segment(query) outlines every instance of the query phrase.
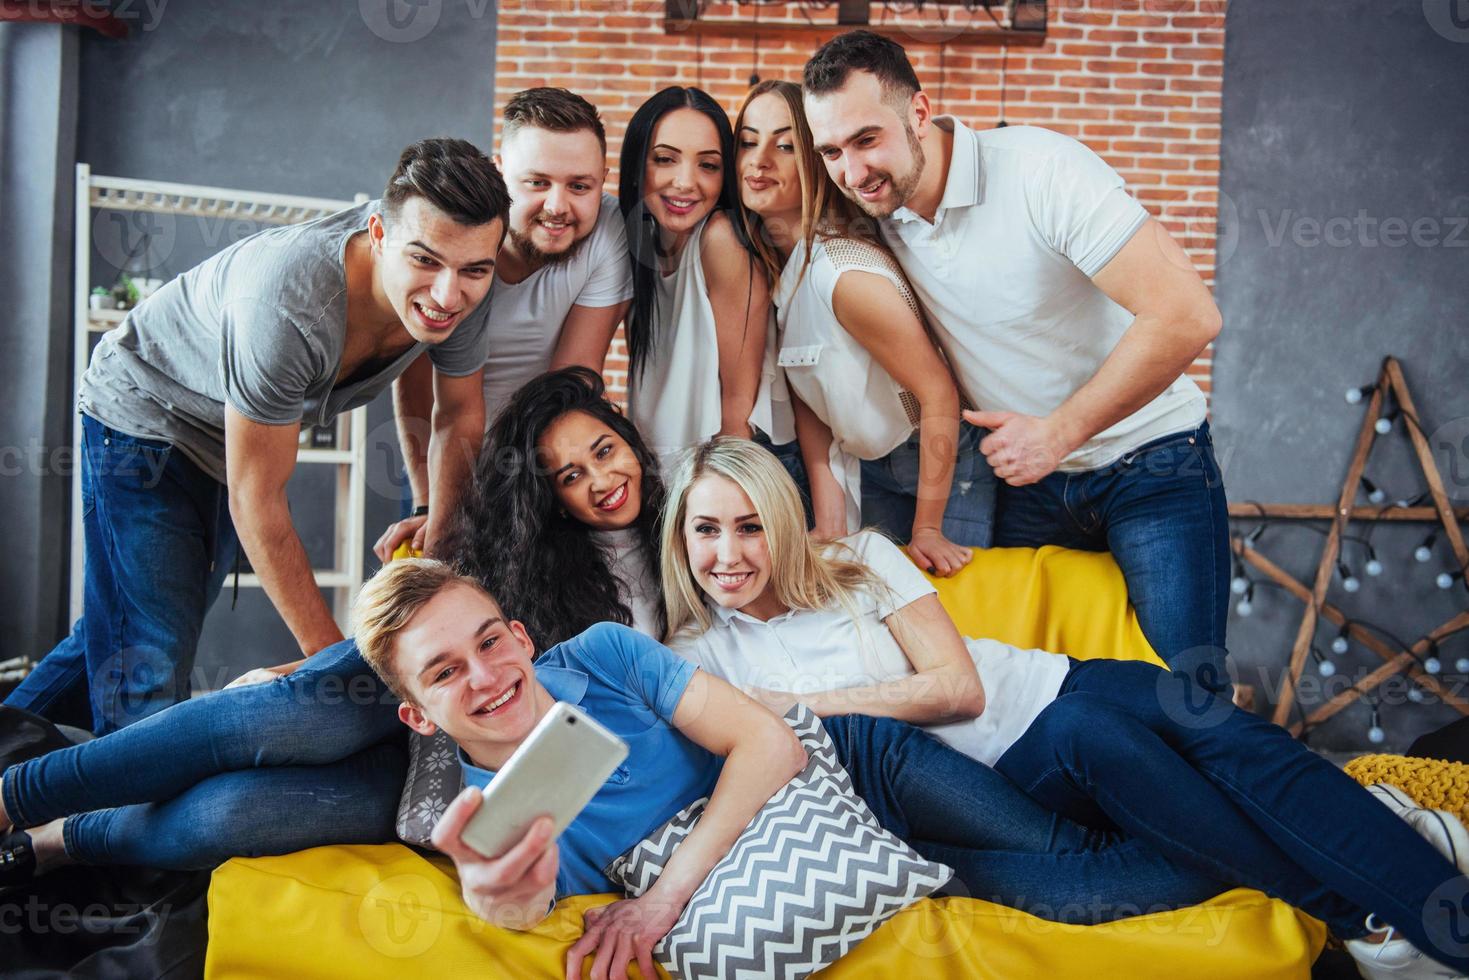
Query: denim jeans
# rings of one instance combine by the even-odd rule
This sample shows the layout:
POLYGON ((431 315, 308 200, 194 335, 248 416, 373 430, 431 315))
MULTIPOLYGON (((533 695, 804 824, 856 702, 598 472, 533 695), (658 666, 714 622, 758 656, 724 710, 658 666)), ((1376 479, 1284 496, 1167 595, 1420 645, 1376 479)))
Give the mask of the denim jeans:
POLYGON ((1186 677, 1136 662, 1090 661, 1073 665, 1055 700, 996 764, 997 769, 1047 809, 1093 826, 1115 826, 1181 864, 1207 876, 1263 890, 1324 920, 1342 938, 1361 936, 1366 913, 1374 911, 1427 953, 1469 971, 1469 947, 1460 943, 1456 959, 1443 957, 1455 947, 1442 945, 1454 924, 1433 897, 1469 898, 1469 882, 1437 850, 1341 771, 1271 723, 1234 707, 1230 701, 1195 690, 1186 677))
MULTIPOLYGON (((961 422, 953 479, 941 529, 946 538, 957 544, 972 547, 989 547, 994 537, 997 481, 988 462, 977 447, 987 431, 961 422)), ((919 477, 919 436, 916 431, 906 442, 881 459, 861 462, 861 519, 864 526, 875 526, 897 541, 906 543, 911 537, 916 508, 919 477)))
POLYGON ((168 443, 124 435, 83 414, 82 495, 85 548, 84 612, 71 631, 4 702, 59 722, 89 728, 98 735, 118 729, 190 696, 190 675, 204 618, 233 562, 239 546, 228 510, 227 489, 168 443), (91 710, 81 713, 84 694, 91 710))
POLYGON ((378 843, 393 840, 396 806, 406 773, 405 728, 397 717, 397 702, 365 664, 352 640, 345 640, 318 653, 291 674, 263 684, 223 690, 174 705, 111 734, 9 767, 0 783, 6 809, 18 827, 35 826, 63 816, 66 850, 74 859, 93 864, 132 864, 175 869, 209 868, 231 857, 283 853, 331 843, 378 843))
POLYGON ((1123 574, 1141 629, 1155 651, 1174 671, 1191 674, 1204 689, 1229 696, 1225 642, 1231 557, 1225 492, 1206 421, 1197 429, 1154 440, 1105 468, 1085 472, 1053 473, 1036 484, 1020 487, 1000 485, 995 540, 999 547, 1036 547, 1052 545, 1084 550, 1111 551, 1123 574))
POLYGON ((913 846, 922 855, 955 868, 957 882, 947 887, 948 894, 965 894, 1013 907, 1045 919, 1076 924, 1094 924, 1154 911, 1198 904, 1230 886, 1169 860, 1149 845, 1114 832, 1094 830, 1046 810, 993 769, 954 750, 917 727, 890 719, 848 714, 822 720, 857 791, 881 825, 913 846))

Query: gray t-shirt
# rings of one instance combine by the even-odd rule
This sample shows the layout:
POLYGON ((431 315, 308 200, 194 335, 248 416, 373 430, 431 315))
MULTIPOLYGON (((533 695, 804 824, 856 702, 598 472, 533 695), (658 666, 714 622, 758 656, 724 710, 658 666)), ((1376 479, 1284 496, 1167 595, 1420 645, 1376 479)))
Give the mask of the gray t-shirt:
POLYGON ((489 304, 484 301, 439 345, 416 344, 376 373, 336 386, 345 343, 347 306, 344 248, 382 203, 373 201, 310 222, 268 229, 243 239, 171 281, 139 305, 98 343, 79 388, 78 409, 106 425, 134 436, 163 440, 177 447, 214 479, 225 482, 224 409, 226 402, 243 416, 261 423, 323 425, 345 412, 369 402, 401 374, 426 346, 437 371, 457 378, 479 371, 487 357, 489 304))

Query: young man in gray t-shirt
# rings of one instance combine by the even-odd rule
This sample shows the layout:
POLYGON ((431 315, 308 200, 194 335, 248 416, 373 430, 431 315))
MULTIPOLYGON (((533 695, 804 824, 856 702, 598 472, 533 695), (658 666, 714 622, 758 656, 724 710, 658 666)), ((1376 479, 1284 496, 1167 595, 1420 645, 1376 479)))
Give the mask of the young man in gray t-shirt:
MULTIPOLYGON (((427 539, 431 548, 447 527, 483 432, 482 367, 486 357, 489 289, 510 203, 502 179, 490 159, 465 140, 432 139, 407 147, 381 199, 316 220, 259 232, 224 250, 162 287, 100 341, 80 385, 86 578, 83 616, 5 703, 107 733, 189 696, 189 676, 203 620, 241 546, 305 656, 343 639, 291 520, 286 493, 302 425, 321 425, 373 399, 426 349, 435 375, 427 539), (83 720, 82 693, 90 700, 90 719, 83 720)), ((250 672, 235 683, 267 680, 295 668, 289 664, 250 672)))

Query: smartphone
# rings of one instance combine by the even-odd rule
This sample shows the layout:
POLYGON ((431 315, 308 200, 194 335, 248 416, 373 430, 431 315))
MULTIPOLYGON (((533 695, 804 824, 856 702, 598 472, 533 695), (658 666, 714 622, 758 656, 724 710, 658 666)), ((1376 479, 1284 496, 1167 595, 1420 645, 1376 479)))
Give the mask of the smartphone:
POLYGON ((551 816, 559 837, 628 755, 628 745, 581 709, 565 702, 556 702, 483 791, 483 802, 462 832, 463 840, 485 857, 498 857, 521 839, 531 823, 542 814, 551 816))

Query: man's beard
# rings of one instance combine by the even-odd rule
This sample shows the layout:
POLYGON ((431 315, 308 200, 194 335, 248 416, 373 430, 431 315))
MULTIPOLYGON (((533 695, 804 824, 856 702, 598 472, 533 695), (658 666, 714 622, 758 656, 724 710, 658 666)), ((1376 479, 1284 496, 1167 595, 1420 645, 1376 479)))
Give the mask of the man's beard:
MULTIPOLYGON (((508 234, 516 248, 528 263, 538 266, 561 264, 571 260, 591 236, 587 235, 574 239, 568 248, 558 252, 547 252, 540 249, 535 245, 530 235, 512 227, 508 234)), ((538 218, 532 221, 533 225, 539 222, 538 218)), ((571 232, 575 237, 575 230, 571 232)))
POLYGON ((922 145, 912 128, 904 122, 904 130, 913 164, 902 176, 880 171, 880 178, 887 181, 890 194, 881 201, 869 202, 861 198, 856 189, 843 185, 842 192, 868 215, 877 218, 888 218, 897 210, 905 205, 920 183, 926 160, 922 145), (895 201, 890 206, 887 201, 895 201))

